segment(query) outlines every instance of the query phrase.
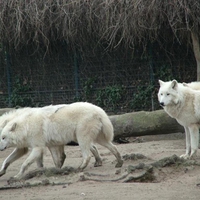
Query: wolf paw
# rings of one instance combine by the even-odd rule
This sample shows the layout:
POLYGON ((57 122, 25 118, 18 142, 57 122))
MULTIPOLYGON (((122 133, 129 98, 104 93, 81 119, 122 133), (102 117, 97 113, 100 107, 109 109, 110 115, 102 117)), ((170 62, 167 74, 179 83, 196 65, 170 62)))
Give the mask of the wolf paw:
POLYGON ((180 158, 187 159, 191 158, 190 157, 188 154, 184 154, 180 156, 180 158))
POLYGON ((8 181, 7 182, 9 185, 21 183, 21 180, 18 178, 14 177, 10 177, 8 181))
POLYGON ((13 177, 12 178, 12 179, 17 180, 18 180, 22 179, 23 175, 24 174, 19 173, 13 177))
POLYGON ((122 167, 123 163, 123 160, 119 161, 115 166, 115 168, 119 168, 122 167))
POLYGON ((101 161, 96 161, 94 165, 94 167, 97 167, 102 166, 102 161, 100 160, 101 161))
POLYGON ((6 170, 1 170, 0 172, 0 176, 3 176, 6 172, 6 170))

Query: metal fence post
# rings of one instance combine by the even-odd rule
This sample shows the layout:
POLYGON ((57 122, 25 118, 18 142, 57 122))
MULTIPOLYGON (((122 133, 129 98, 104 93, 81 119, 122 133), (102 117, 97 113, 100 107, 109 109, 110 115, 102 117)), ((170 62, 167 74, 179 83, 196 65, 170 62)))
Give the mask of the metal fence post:
POLYGON ((6 69, 7 79, 8 95, 8 107, 12 107, 11 98, 12 91, 11 80, 11 60, 8 46, 6 46, 5 54, 6 62, 6 69))
MULTIPOLYGON (((152 87, 154 84, 154 80, 153 65, 153 57, 152 48, 152 44, 150 44, 149 49, 149 62, 150 76, 150 81, 152 87)), ((153 90, 151 93, 151 97, 152 111, 154 111, 154 105, 153 90)))
POLYGON ((75 94, 76 100, 79 96, 79 65, 78 60, 77 51, 75 51, 74 56, 74 69, 75 83, 75 94))

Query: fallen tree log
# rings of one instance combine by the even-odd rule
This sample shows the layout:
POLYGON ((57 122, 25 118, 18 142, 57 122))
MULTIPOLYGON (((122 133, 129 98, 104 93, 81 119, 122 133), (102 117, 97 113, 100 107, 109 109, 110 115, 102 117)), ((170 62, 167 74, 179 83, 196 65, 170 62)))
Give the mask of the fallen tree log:
MULTIPOLYGON (((110 119, 114 127, 114 135, 115 139, 123 137, 139 136, 150 135, 167 134, 179 132, 184 132, 184 130, 182 126, 178 124, 176 120, 172 118, 163 110, 155 110, 157 111, 153 111, 149 112, 143 111, 128 113, 123 114, 119 115, 115 115, 109 116, 110 119)), ((6 108, 4 109, 0 109, 0 115, 13 109, 6 108)))
POLYGON ((184 132, 184 128, 180 125, 179 125, 177 121, 169 116, 164 110, 156 110, 158 111, 153 111, 149 112, 143 111, 129 113, 118 115, 113 115, 109 117, 114 127, 114 135, 115 139, 122 137, 140 136, 149 135, 167 134, 179 132, 184 132))

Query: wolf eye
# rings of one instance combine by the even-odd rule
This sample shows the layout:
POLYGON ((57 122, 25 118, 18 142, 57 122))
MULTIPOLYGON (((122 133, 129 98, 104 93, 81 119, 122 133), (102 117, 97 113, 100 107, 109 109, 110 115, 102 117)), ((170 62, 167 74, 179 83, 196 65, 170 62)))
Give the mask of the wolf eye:
POLYGON ((171 94, 167 93, 167 97, 168 96, 171 94))
POLYGON ((2 140, 6 139, 4 138, 6 137, 2 137, 2 140))

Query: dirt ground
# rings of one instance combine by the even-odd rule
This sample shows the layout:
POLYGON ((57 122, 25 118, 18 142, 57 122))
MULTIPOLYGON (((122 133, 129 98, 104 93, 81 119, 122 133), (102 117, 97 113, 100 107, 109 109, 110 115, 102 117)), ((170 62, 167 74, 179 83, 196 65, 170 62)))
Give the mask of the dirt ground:
MULTIPOLYGON (((131 166, 135 166, 141 163, 148 164, 163 158, 174 155, 174 154, 179 156, 185 152, 185 141, 184 134, 180 133, 175 134, 155 136, 148 136, 137 138, 130 138, 131 143, 125 144, 116 144, 123 157, 125 154, 141 154, 145 156, 144 158, 132 159, 126 159, 122 168, 121 169, 113 168, 116 162, 114 156, 105 148, 97 145, 98 148, 103 159, 103 166, 99 167, 93 167, 94 162, 94 158, 92 158, 87 168, 82 172, 72 173, 68 175, 58 175, 48 176, 42 175, 28 180, 24 182, 16 183, 8 185, 7 180, 18 172, 23 161, 27 156, 21 158, 12 164, 7 170, 7 172, 4 176, 0 177, 0 199, 6 200, 10 199, 21 200, 50 200, 57 199, 62 200, 66 199, 81 200, 114 200, 122 199, 127 200, 131 199, 144 200, 153 200, 157 199, 162 200, 200 200, 200 165, 186 165, 180 166, 175 164, 161 168, 157 168, 153 170, 153 174, 156 178, 154 180, 132 181, 124 181, 128 179, 123 177, 131 166), (38 186, 22 187, 26 182, 31 184, 43 182, 52 183, 56 184, 36 184, 38 186), (20 184, 20 188, 14 187, 17 186, 20 184)), ((78 146, 66 146, 65 150, 67 157, 65 161, 64 166, 78 167, 81 162, 81 154, 78 146)), ((44 164, 46 168, 50 168, 54 166, 50 153, 47 150, 44 157, 44 164)), ((6 158, 13 149, 8 149, 3 152, 0 152, 0 164, 6 158)), ((26 173, 34 170, 37 168, 35 163, 30 166, 30 167, 26 173)), ((131 176, 137 176, 142 170, 136 170, 131 173, 131 176)), ((200 151, 199 149, 196 160, 200 160, 200 151)))

